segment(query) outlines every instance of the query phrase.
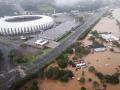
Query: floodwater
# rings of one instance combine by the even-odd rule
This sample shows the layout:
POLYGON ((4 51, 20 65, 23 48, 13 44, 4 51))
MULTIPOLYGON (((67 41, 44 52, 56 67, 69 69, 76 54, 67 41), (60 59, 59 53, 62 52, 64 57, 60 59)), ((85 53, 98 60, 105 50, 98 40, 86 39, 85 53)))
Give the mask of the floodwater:
POLYGON ((120 23, 120 8, 116 8, 118 9, 114 9, 114 11, 112 13, 114 18, 117 19, 120 23))
POLYGON ((117 24, 116 20, 109 17, 103 17, 99 23, 95 26, 93 30, 96 30, 101 33, 102 32, 110 32, 114 35, 119 38, 120 36, 120 30, 117 24))
MULTIPOLYGON (((86 78, 86 83, 85 84, 81 84, 79 81, 78 82, 76 78, 72 80, 68 81, 70 82, 64 83, 59 81, 49 80, 42 80, 40 85, 41 89, 42 90, 80 90, 81 87, 84 86, 88 89, 86 90, 93 90, 92 86, 93 88, 93 84, 87 81, 87 79, 91 77, 91 78, 94 77, 95 77, 92 73, 90 74, 91 73, 87 74, 88 73, 85 74, 86 78)), ((78 71, 76 71, 77 78, 78 77, 82 76, 80 75, 81 71, 81 70, 78 71)), ((96 80, 95 81, 99 79, 95 78, 92 80, 96 80)))
POLYGON ((120 64, 120 53, 115 53, 111 52, 108 50, 109 51, 95 53, 93 54, 89 54, 88 56, 84 58, 86 61, 90 63, 90 65, 95 66, 97 70, 104 73, 105 74, 112 74, 116 72, 116 68, 115 70, 116 67, 117 69, 120 64))

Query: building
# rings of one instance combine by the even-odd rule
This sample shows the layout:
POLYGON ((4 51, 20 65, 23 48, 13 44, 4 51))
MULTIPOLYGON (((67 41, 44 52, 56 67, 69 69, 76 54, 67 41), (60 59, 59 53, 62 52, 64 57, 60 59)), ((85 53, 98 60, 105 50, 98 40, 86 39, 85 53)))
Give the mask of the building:
POLYGON ((108 42, 117 41, 120 39, 118 38, 117 37, 113 35, 108 33, 109 34, 100 34, 100 36, 108 42))
POLYGON ((20 15, 18 16, 14 16, 1 18, 0 21, 0 34, 3 35, 21 35, 34 33, 39 32, 46 30, 50 28, 54 25, 54 21, 51 17, 43 15, 20 15))
POLYGON ((105 46, 98 43, 94 43, 91 45, 89 45, 90 48, 96 52, 102 52, 107 50, 105 46))
POLYGON ((48 42, 48 40, 40 39, 38 40, 36 40, 35 43, 37 46, 43 46, 47 44, 48 42))
POLYGON ((77 61, 74 60, 69 63, 74 67, 82 69, 82 68, 86 68, 87 66, 86 62, 83 60, 75 60, 77 61))

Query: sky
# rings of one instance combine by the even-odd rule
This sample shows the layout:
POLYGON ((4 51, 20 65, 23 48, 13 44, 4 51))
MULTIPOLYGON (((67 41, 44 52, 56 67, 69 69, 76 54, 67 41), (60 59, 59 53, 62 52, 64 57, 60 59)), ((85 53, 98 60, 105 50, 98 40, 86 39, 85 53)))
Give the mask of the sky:
POLYGON ((70 3, 68 4, 75 4, 82 1, 96 1, 94 0, 56 0, 56 4, 62 4, 62 5, 70 3))
MULTIPOLYGON (((97 1, 97 0, 54 0, 56 5, 75 5, 77 3, 82 1, 86 2, 87 1, 88 3, 93 1, 97 1)), ((8 1, 14 1, 12 2, 17 1, 35 1, 33 2, 38 1, 48 1, 52 2, 52 0, 5 0, 8 1)), ((102 0, 103 1, 112 1, 110 0, 102 0)), ((0 0, 1 1, 6 1, 4 0, 0 0)), ((98 0, 99 1, 101 0, 98 0)), ((113 1, 114 1, 115 0, 113 0, 113 1)))

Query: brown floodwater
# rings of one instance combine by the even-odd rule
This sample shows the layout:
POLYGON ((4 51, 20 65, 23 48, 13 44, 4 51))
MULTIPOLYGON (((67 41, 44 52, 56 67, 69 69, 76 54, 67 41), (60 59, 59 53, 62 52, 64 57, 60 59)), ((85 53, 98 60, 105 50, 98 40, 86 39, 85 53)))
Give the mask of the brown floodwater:
POLYGON ((93 30, 97 30, 99 32, 110 32, 114 35, 119 38, 120 36, 120 31, 118 26, 116 20, 109 17, 103 17, 100 21, 93 29, 93 30))

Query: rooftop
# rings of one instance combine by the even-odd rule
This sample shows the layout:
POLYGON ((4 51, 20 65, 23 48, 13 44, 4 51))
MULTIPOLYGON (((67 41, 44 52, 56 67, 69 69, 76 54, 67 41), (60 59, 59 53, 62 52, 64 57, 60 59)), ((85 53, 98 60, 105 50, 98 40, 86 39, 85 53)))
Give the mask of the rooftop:
POLYGON ((18 16, 14 17, 5 19, 6 22, 20 22, 31 21, 36 20, 42 18, 39 16, 18 16))

